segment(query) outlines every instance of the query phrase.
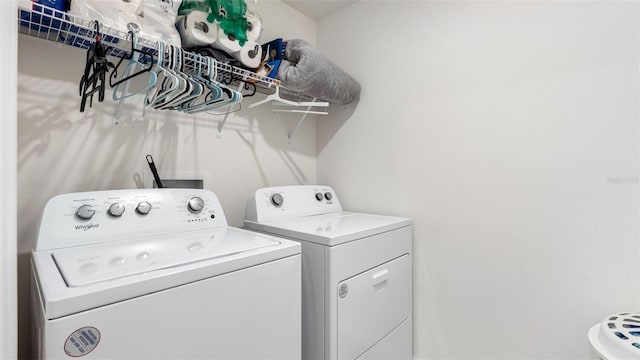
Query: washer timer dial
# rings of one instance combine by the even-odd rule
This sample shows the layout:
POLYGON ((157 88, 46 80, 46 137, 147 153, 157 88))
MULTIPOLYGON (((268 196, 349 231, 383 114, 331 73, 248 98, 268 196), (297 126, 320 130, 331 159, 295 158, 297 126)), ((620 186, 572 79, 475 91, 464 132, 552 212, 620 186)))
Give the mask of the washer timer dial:
POLYGON ((197 214, 201 212, 203 210, 204 206, 204 201, 202 198, 198 197, 193 197, 188 201, 187 206, 188 210, 192 213, 197 214))
POLYGON ((76 214, 77 217, 83 220, 88 220, 92 218, 95 214, 95 209, 90 205, 82 205, 77 209, 76 214))

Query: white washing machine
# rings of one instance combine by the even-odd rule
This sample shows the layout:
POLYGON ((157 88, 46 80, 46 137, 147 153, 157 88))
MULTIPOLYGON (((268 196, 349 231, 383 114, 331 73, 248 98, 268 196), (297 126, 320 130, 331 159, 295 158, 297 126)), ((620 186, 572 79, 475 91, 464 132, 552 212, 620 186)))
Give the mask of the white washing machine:
POLYGON ((246 228, 299 241, 302 245, 302 267, 303 271, 302 292, 302 351, 303 359, 412 359, 412 353, 412 223, 411 219, 350 212, 343 211, 335 192, 329 186, 290 186, 258 189, 248 202, 244 222, 246 228))
POLYGON ((35 344, 38 357, 45 359, 80 357, 88 359, 298 359, 301 355, 301 257, 298 243, 227 226, 225 215, 217 198, 211 191, 187 189, 139 189, 65 194, 54 197, 46 204, 32 261, 35 344))
POLYGON ((588 332, 588 336, 590 344, 590 353, 591 359, 606 360, 640 359, 640 313, 633 313, 626 312, 609 315, 599 324, 594 325, 588 332))

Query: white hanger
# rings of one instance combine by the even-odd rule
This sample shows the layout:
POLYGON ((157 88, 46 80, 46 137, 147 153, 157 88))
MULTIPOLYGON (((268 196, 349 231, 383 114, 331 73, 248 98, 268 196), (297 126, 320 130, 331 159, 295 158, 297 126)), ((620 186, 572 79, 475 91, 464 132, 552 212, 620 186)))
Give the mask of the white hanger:
MULTIPOLYGON (((242 94, 226 85, 215 81, 215 72, 212 73, 214 74, 210 73, 209 80, 216 85, 215 86, 219 88, 223 87, 231 93, 231 97, 228 99, 220 101, 218 100, 222 93, 222 89, 217 97, 213 98, 202 106, 198 106, 197 108, 189 110, 188 112, 191 113, 207 112, 216 109, 230 106, 241 102, 243 98, 242 94)), ((215 59, 207 57, 210 62, 208 68, 214 70, 216 65, 215 59)))
POLYGON ((177 92, 180 84, 177 76, 172 74, 172 72, 164 65, 165 59, 165 50, 163 41, 158 43, 159 48, 158 53, 158 61, 156 65, 155 71, 158 75, 158 79, 161 79, 162 74, 162 81, 158 81, 155 87, 148 91, 144 101, 143 115, 146 108, 162 101, 168 96, 174 92, 177 92))
POLYGON ((330 103, 326 102, 296 102, 280 98, 279 93, 279 85, 275 85, 275 91, 273 94, 269 95, 264 99, 260 101, 254 103, 248 106, 248 108, 252 108, 272 101, 276 101, 280 103, 292 106, 320 107, 328 107, 330 103))
POLYGON ((223 94, 222 89, 213 80, 216 76, 216 70, 213 58, 204 57, 197 53, 194 57, 194 69, 192 74, 193 78, 199 80, 204 85, 206 89, 211 91, 211 93, 204 93, 198 98, 193 100, 189 103, 179 109, 180 111, 189 112, 189 113, 194 112, 216 103, 220 102, 223 94), (203 67, 206 65, 208 74, 208 78, 204 77, 203 67))
POLYGON ((328 112, 324 111, 315 111, 307 110, 287 109, 272 109, 273 112, 280 112, 293 113, 312 114, 324 115, 328 115, 328 112))

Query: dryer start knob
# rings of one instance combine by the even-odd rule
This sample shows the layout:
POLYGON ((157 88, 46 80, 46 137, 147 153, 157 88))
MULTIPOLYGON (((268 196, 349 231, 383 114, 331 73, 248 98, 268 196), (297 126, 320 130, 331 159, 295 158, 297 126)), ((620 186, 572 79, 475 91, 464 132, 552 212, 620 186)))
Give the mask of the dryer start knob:
POLYGON ((204 201, 202 198, 198 197, 193 197, 188 201, 187 206, 188 210, 192 213, 196 214, 201 212, 203 210, 204 206, 204 201))
POLYGON ((90 205, 82 205, 77 209, 76 214, 77 217, 83 220, 88 220, 92 218, 95 214, 95 209, 90 205))

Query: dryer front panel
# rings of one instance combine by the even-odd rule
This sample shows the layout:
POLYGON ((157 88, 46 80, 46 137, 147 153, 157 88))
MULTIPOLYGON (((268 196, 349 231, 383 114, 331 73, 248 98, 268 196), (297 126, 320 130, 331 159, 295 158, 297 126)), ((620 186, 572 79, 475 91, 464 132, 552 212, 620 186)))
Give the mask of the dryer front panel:
POLYGON ((338 319, 337 336, 338 359, 356 359, 390 333, 403 322, 409 318, 411 302, 410 297, 411 276, 410 271, 410 255, 406 254, 367 271, 354 276, 337 284, 337 313, 338 319))

